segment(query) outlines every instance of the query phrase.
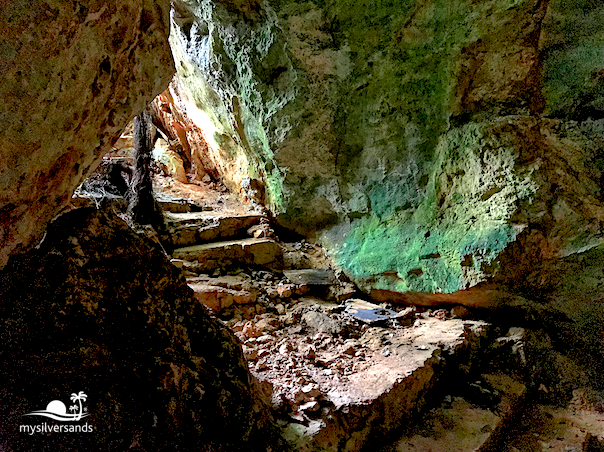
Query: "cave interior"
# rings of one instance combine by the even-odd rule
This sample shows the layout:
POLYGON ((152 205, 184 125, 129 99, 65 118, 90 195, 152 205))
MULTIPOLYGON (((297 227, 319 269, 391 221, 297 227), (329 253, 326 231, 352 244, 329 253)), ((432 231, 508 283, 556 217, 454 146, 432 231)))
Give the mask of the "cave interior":
POLYGON ((0 248, 0 451, 151 451, 462 452, 604 451, 604 11, 604 4, 591 0, 326 0, 152 0, 124 2, 37 0, 32 3, 6 2, 0 9, 0 248))

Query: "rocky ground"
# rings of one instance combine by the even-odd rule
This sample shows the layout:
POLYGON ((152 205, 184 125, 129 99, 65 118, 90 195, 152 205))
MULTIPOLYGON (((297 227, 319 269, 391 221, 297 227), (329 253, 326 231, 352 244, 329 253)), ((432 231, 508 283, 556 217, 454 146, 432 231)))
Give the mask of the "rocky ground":
POLYGON ((110 209, 81 208, 68 212, 53 222, 44 239, 36 248, 14 260, 0 274, 0 382, 0 448, 3 452, 50 451, 156 451, 183 450, 223 451, 266 450, 272 439, 279 443, 270 414, 255 390, 238 340, 194 298, 180 271, 172 265, 158 246, 135 232, 110 209), (20 424, 40 425, 40 420, 23 416, 54 399, 65 400, 72 392, 81 390, 87 393, 92 433, 83 435, 25 434, 20 431, 20 424), (225 427, 232 435, 227 437, 223 433, 225 427))
MULTIPOLYGON (((164 205, 181 213, 166 213, 167 224, 176 242, 186 247, 174 250, 173 264, 181 268, 198 301, 229 328, 241 342, 247 365, 266 401, 278 412, 284 435, 300 450, 352 451, 371 450, 396 451, 543 450, 599 450, 604 434, 604 413, 595 405, 537 403, 534 394, 546 394, 550 390, 531 377, 531 369, 543 365, 543 339, 522 328, 497 325, 481 321, 478 314, 460 305, 443 308, 374 302, 354 286, 328 258, 323 247, 304 240, 280 242, 261 208, 226 200, 224 191, 207 190, 203 213, 186 213, 187 208, 164 205), (262 240, 259 244, 243 245, 238 253, 231 251, 247 240, 262 240)), ((176 199, 188 186, 175 183, 168 188, 176 199)))
POLYGON ((299 451, 448 451, 601 450, 604 433, 604 411, 596 395, 587 403, 578 403, 576 394, 591 393, 588 387, 577 388, 574 398, 555 400, 555 371, 541 369, 569 364, 554 349, 546 333, 541 335, 490 316, 487 323, 480 312, 449 301, 447 306, 411 306, 398 300, 376 301, 359 291, 330 259, 321 245, 300 239, 279 239, 263 206, 242 204, 219 183, 204 181, 189 185, 164 176, 156 176, 155 185, 170 239, 171 261, 182 272, 198 303, 238 337, 254 384, 266 404, 273 407, 284 437, 299 451))

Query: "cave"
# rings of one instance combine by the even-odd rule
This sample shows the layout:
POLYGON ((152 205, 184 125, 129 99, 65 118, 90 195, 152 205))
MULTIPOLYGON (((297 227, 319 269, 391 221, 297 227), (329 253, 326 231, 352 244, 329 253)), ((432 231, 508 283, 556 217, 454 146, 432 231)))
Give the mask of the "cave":
POLYGON ((53 451, 290 451, 325 452, 603 451, 604 443, 604 6, 591 0, 359 1, 155 0, 119 3, 44 1, 0 5, 0 144, 0 450, 8 452, 53 451))

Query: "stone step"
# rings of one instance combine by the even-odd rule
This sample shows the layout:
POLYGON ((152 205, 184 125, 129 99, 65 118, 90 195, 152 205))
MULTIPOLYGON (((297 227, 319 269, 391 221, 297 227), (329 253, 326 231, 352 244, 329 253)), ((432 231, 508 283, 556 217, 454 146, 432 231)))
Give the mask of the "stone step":
POLYGON ((188 282, 188 284, 193 290, 195 294, 195 298, 201 303, 207 307, 213 312, 216 313, 235 304, 245 305, 254 303, 258 296, 258 291, 252 288, 246 290, 214 285, 206 281, 188 282))
POLYGON ((209 243, 185 247, 175 249, 173 253, 173 258, 192 262, 195 271, 204 271, 236 265, 265 265, 273 262, 280 258, 282 253, 279 245, 273 240, 266 238, 249 238, 239 240, 225 241, 209 243))
POLYGON ((191 211, 191 205, 183 201, 171 200, 157 200, 160 208, 163 212, 184 213, 191 211))
POLYGON ((194 211, 196 212, 199 211, 204 210, 204 208, 188 200, 180 198, 175 197, 165 193, 155 193, 155 199, 163 213, 169 212, 172 213, 186 213, 194 211))
POLYGON ((324 269, 304 269, 300 270, 286 270, 282 273, 293 283, 303 285, 324 285, 328 286, 334 284, 335 278, 334 272, 332 270, 324 269))
POLYGON ((481 394, 479 400, 483 403, 477 404, 475 398, 448 395, 440 406, 432 409, 423 415, 414 433, 402 437, 392 446, 381 451, 395 450, 399 452, 415 452, 431 450, 440 451, 466 451, 501 450, 497 445, 501 432, 505 430, 512 416, 516 415, 520 409, 527 389, 523 383, 508 375, 497 373, 481 375, 480 386, 476 391, 485 391, 486 396, 481 394))
POLYGON ((259 223, 263 216, 255 214, 231 215, 209 211, 207 212, 195 212, 179 213, 165 212, 165 217, 169 233, 171 234, 173 245, 182 247, 202 243, 228 239, 245 237, 249 228, 259 223))
MULTIPOLYGON (((431 392, 438 382, 447 378, 446 366, 456 362, 462 362, 467 365, 476 359, 476 353, 485 346, 490 325, 480 321, 442 320, 432 319, 417 320, 411 328, 393 329, 373 327, 367 330, 359 340, 366 356, 365 363, 351 374, 343 376, 328 366, 335 366, 344 359, 334 352, 333 365, 324 357, 320 366, 307 366, 312 372, 312 378, 323 397, 319 402, 332 408, 326 416, 317 417, 311 413, 300 415, 285 428, 285 436, 296 445, 298 451, 360 452, 369 449, 369 441, 374 437, 384 438, 391 435, 417 417, 431 396, 431 392)), ((255 372, 254 376, 261 382, 270 380, 270 373, 255 372)), ((299 410, 304 411, 311 409, 304 404, 299 410)), ((455 449, 416 449, 419 450, 454 450, 455 449)))

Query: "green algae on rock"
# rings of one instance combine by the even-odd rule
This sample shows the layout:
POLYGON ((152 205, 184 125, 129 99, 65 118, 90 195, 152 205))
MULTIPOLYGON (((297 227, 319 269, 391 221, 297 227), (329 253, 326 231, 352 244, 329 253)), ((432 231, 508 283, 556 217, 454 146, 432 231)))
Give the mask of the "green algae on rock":
POLYGON ((243 179, 251 177, 265 182, 268 205, 277 212, 283 208, 282 200, 284 169, 279 167, 274 160, 274 155, 269 143, 285 131, 278 128, 271 130, 273 117, 294 95, 295 74, 287 75, 291 63, 284 52, 284 44, 279 38, 279 30, 270 11, 263 11, 261 19, 251 9, 249 20, 237 22, 238 17, 225 6, 205 0, 199 1, 180 2, 172 14, 172 26, 170 42, 177 65, 178 83, 190 101, 187 106, 189 116, 205 131, 210 153, 218 153, 220 158, 236 163, 221 175, 226 184, 237 191, 243 179), (284 73, 281 81, 272 78, 278 73, 284 73), (263 71, 264 77, 258 75, 259 70, 263 71))
POLYGON ((541 44, 544 59, 543 92, 546 101, 544 115, 552 117, 569 118, 583 120, 592 117, 602 117, 604 109, 604 9, 597 3, 590 0, 574 0, 570 1, 554 0, 550 4, 548 14, 545 20, 541 44))
POLYGON ((491 264, 508 243, 512 242, 523 226, 510 224, 509 220, 517 208, 517 201, 533 194, 538 188, 530 178, 533 168, 526 168, 524 176, 516 171, 515 162, 518 154, 508 143, 500 142, 491 134, 487 124, 469 124, 444 134, 437 148, 437 159, 425 196, 417 209, 393 214, 380 218, 375 214, 352 222, 343 244, 338 245, 340 239, 326 234, 327 240, 333 243, 337 262, 367 289, 371 287, 402 292, 452 292, 470 287, 486 278, 485 268, 491 264))
MULTIPOLYGON (((576 0, 567 11, 561 1, 542 2, 537 0, 439 1, 368 2, 357 0, 334 0, 322 3, 283 0, 227 2, 193 0, 180 3, 172 17, 171 43, 177 64, 178 80, 190 95, 198 118, 203 117, 218 153, 235 162, 223 175, 234 189, 248 176, 264 185, 265 197, 278 222, 302 234, 320 236, 344 271, 365 290, 384 289, 397 291, 450 292, 468 288, 497 275, 502 253, 514 254, 523 264, 588 249, 602 241, 602 207, 599 195, 590 196, 587 191, 599 189, 602 144, 597 137, 597 116, 582 124, 545 119, 543 115, 566 118, 564 112, 601 88, 585 79, 597 73, 598 19, 602 8, 590 5, 583 20, 572 17, 589 2, 576 0), (586 174, 584 189, 573 174, 586 174)), ((580 117, 584 113, 572 110, 569 117, 580 117)))

